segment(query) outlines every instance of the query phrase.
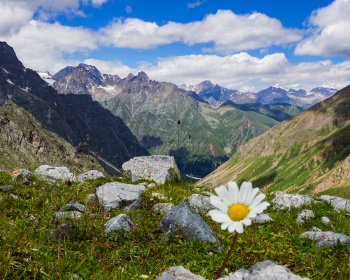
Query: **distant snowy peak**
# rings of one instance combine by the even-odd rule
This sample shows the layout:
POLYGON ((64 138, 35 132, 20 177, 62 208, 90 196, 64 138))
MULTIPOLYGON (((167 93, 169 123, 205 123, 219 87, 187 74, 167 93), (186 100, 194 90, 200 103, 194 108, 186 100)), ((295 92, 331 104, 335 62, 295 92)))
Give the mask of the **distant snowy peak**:
POLYGON ((48 85, 53 86, 53 85, 55 81, 52 76, 49 72, 37 72, 39 75, 48 85))

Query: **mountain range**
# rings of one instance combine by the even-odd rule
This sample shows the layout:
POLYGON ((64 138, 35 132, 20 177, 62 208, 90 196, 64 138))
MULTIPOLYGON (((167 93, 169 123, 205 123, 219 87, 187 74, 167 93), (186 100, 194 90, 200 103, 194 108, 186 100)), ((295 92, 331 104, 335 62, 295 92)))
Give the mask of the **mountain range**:
POLYGON ((184 90, 171 83, 161 82, 150 80, 146 73, 142 72, 135 76, 131 74, 123 79, 116 75, 102 74, 96 67, 84 64, 74 67, 66 67, 53 76, 54 82, 53 87, 63 95, 72 93, 78 95, 89 95, 116 116, 121 117, 145 148, 152 154, 167 154, 175 156, 180 169, 184 173, 191 173, 197 176, 205 176, 229 158, 236 150, 250 139, 264 132, 281 121, 301 112, 303 108, 287 104, 279 104, 272 106, 257 104, 249 106, 240 106, 232 102, 218 106, 211 106, 195 92, 184 90))
POLYGON ((231 90, 214 84, 207 80, 193 86, 187 86, 184 84, 180 86, 183 89, 191 91, 195 91, 198 95, 212 105, 217 105, 227 100, 230 100, 238 104, 251 103, 269 104, 280 103, 286 103, 307 108, 333 95, 338 90, 330 88, 318 87, 308 91, 301 89, 297 90, 293 89, 286 90, 281 88, 271 87, 268 88, 255 93, 253 92, 240 92, 236 90, 231 90))
POLYGON ((341 191, 346 192, 350 191, 350 85, 327 99, 315 105, 294 117, 284 121, 261 135, 251 140, 243 146, 225 163, 202 180, 197 184, 215 186, 227 183, 232 180, 240 182, 247 180, 252 181, 257 187, 272 191, 280 191, 305 194, 322 192, 326 194, 334 195, 341 191))
POLYGON ((125 162, 136 155, 148 155, 148 153, 139 143, 137 139, 123 122, 121 118, 115 116, 101 106, 88 95, 58 94, 56 90, 41 79, 39 75, 34 71, 24 67, 17 57, 13 49, 5 42, 0 42, 0 106, 8 99, 17 105, 23 108, 30 113, 39 121, 43 124, 46 129, 57 134, 74 146, 78 146, 80 143, 87 142, 88 145, 86 150, 101 154, 108 160, 119 167, 125 162))

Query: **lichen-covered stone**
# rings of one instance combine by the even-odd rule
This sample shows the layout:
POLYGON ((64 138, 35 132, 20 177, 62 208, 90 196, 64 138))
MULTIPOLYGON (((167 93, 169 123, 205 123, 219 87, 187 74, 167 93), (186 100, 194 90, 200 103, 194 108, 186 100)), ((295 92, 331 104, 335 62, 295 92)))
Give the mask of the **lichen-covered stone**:
POLYGON ((159 204, 155 204, 152 209, 153 209, 154 212, 158 212, 157 211, 164 213, 167 213, 176 206, 172 203, 157 203, 159 204))
POLYGON ((192 273, 188 270, 181 266, 176 266, 178 267, 173 267, 169 268, 156 278, 156 280, 206 280, 202 276, 196 275, 192 273))
POLYGON ((73 237, 73 232, 71 226, 68 224, 63 224, 59 226, 59 227, 55 229, 50 231, 50 233, 51 237, 57 240, 70 239, 74 238, 73 237))
POLYGON ((304 209, 298 216, 296 220, 296 223, 300 224, 304 222, 305 220, 310 218, 315 217, 315 216, 312 210, 310 210, 304 209))
POLYGON ((50 181, 60 180, 67 181, 76 181, 76 176, 72 173, 71 173, 67 167, 55 167, 47 165, 40 165, 34 172, 35 175, 43 180, 50 181))
POLYGON ((121 235, 125 233, 129 230, 135 229, 135 226, 130 219, 126 214, 121 214, 111 219, 104 224, 104 228, 106 233, 108 237, 112 237, 117 235, 121 235))
POLYGON ((309 238, 309 239, 317 241, 316 246, 318 248, 320 248, 325 245, 329 247, 331 247, 335 245, 338 241, 343 244, 346 245, 350 248, 350 237, 342 234, 329 231, 323 232, 314 232, 310 231, 304 233, 300 235, 300 237, 305 238, 309 238))
POLYGON ((207 212, 210 210, 211 206, 210 199, 209 197, 198 194, 193 194, 188 198, 189 203, 193 209, 197 212, 207 212))
POLYGON ((296 208, 300 208, 302 205, 309 204, 314 201, 312 198, 306 195, 292 194, 287 194, 279 191, 275 193, 275 198, 270 202, 274 205, 274 209, 284 209, 288 208, 289 209, 293 207, 296 208))
POLYGON ((350 200, 345 199, 340 197, 331 196, 327 195, 323 195, 318 198, 321 199, 321 200, 329 202, 335 209, 340 210, 350 211, 350 200))
POLYGON ((88 179, 96 179, 102 177, 104 177, 104 175, 101 171, 95 170, 91 170, 83 174, 78 175, 76 180, 79 181, 84 181, 88 179))
POLYGON ((33 174, 29 171, 25 169, 18 169, 12 172, 12 179, 15 181, 27 180, 31 180, 33 178, 33 174))
POLYGON ((132 181, 143 179, 152 180, 159 184, 163 184, 167 181, 171 182, 175 182, 181 179, 180 173, 173 157, 167 156, 155 155, 153 156, 135 157, 130 160, 126 162, 122 165, 123 172, 125 177, 132 179, 132 181))

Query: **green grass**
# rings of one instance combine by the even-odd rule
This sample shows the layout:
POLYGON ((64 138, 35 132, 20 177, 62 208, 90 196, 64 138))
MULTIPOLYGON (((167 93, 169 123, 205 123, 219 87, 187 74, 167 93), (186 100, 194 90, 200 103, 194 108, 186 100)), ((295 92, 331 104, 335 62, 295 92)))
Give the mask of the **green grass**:
MULTIPOLYGON (((168 184, 147 188, 142 197, 142 209, 127 213, 137 228, 130 233, 113 239, 106 237, 103 228, 105 222, 124 211, 120 210, 107 214, 102 208, 89 206, 78 222, 69 222, 75 227, 73 239, 56 241, 50 237, 50 232, 56 225, 52 221, 53 215, 64 205, 73 200, 83 204, 88 194, 93 193, 98 186, 111 181, 121 181, 129 183, 131 181, 114 177, 107 177, 80 183, 69 184, 62 182, 56 187, 37 179, 26 183, 14 183, 9 174, 0 172, 0 186, 11 184, 15 187, 14 193, 23 199, 12 199, 9 193, 1 193, 0 210, 0 279, 69 279, 69 275, 75 273, 87 279, 143 279, 140 275, 148 275, 150 279, 155 279, 168 267, 181 265, 193 273, 201 275, 206 279, 213 279, 225 256, 229 243, 229 232, 220 230, 220 224, 214 222, 205 214, 200 214, 217 235, 225 247, 224 252, 218 252, 217 248, 206 243, 185 242, 179 235, 163 241, 161 232, 157 225, 164 214, 152 212, 152 207, 159 202, 171 202, 177 205, 184 199, 194 193, 201 193, 192 184, 186 183, 168 184), (152 198, 152 192, 164 193, 166 199, 152 198), (32 194, 30 199, 24 199, 28 191, 32 194)), ((334 225, 333 231, 350 236, 350 223, 344 223, 345 212, 337 212, 328 204, 319 203, 299 209, 276 211, 269 207, 266 211, 274 220, 273 222, 245 227, 227 265, 228 271, 233 272, 240 268, 249 268, 257 262, 268 260, 287 267, 294 273, 312 279, 347 279, 349 275, 349 266, 350 250, 344 246, 317 249, 311 240, 299 238, 299 235, 315 226, 325 231, 330 229, 319 220, 323 216, 329 217, 334 225), (296 217, 304 209, 312 209, 316 217, 308 220, 302 225, 295 224, 296 217)), ((266 200, 270 201, 273 197, 268 195, 266 200)))

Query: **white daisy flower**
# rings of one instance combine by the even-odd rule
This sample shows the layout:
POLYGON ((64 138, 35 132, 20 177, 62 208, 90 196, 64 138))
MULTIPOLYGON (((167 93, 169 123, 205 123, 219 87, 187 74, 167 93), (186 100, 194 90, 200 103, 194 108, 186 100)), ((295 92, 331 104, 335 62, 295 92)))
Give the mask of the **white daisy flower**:
POLYGON ((222 185, 215 189, 218 196, 211 196, 210 199, 211 204, 217 209, 209 211, 208 213, 214 221, 222 223, 221 228, 223 230, 228 229, 229 232, 243 233, 243 224, 247 226, 251 225, 251 220, 257 216, 257 214, 261 213, 271 204, 262 201, 266 196, 262 193, 258 194, 260 188, 252 188, 252 182, 243 182, 239 191, 238 185, 234 182, 228 182, 228 189, 222 185))

